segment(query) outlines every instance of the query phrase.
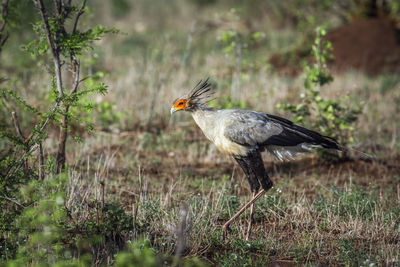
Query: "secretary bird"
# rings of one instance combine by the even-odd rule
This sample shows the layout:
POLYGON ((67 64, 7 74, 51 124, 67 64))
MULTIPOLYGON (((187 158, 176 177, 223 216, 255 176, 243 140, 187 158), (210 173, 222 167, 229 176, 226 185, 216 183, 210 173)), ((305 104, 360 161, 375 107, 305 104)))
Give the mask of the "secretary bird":
POLYGON ((206 137, 215 144, 218 150, 233 157, 243 170, 249 183, 254 197, 247 203, 222 226, 223 238, 225 238, 228 227, 234 220, 250 206, 250 219, 246 235, 248 241, 252 225, 255 202, 269 190, 273 185, 264 167, 261 152, 266 150, 279 160, 291 159, 301 153, 310 152, 317 147, 341 151, 336 140, 313 131, 299 126, 288 120, 277 116, 248 110, 232 109, 215 110, 206 106, 212 94, 209 78, 204 81, 200 81, 187 96, 175 100, 171 109, 171 114, 177 111, 185 111, 189 112, 206 137))

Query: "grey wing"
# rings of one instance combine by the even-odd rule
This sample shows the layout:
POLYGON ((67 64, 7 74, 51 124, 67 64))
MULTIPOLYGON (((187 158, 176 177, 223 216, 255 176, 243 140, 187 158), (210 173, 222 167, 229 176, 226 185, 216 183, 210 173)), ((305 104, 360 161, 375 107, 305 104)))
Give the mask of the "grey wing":
POLYGON ((318 133, 294 124, 290 121, 280 117, 251 111, 237 111, 231 114, 232 117, 231 122, 226 128, 224 132, 225 137, 236 143, 261 149, 265 147, 271 153, 280 159, 289 158, 295 156, 299 153, 311 151, 313 147, 320 147, 340 150, 336 141, 331 138, 323 136, 318 133))
POLYGON ((239 110, 230 114, 230 123, 226 127, 224 131, 224 135, 229 139, 234 142, 246 146, 257 146, 264 145, 267 140, 273 136, 279 135, 283 131, 283 127, 281 125, 270 120, 266 114, 256 112, 239 110))

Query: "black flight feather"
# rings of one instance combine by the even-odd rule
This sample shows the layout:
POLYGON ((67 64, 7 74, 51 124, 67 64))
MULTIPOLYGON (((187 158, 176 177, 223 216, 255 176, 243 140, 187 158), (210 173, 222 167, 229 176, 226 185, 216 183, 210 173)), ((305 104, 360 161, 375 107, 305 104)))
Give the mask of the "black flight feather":
POLYGON ((320 145, 325 148, 341 150, 338 145, 338 142, 333 138, 324 136, 316 132, 297 125, 289 120, 282 118, 278 116, 267 114, 270 119, 284 126, 283 130, 279 135, 274 135, 267 139, 265 143, 270 145, 287 146, 295 146, 302 143, 308 143, 316 145, 320 145))

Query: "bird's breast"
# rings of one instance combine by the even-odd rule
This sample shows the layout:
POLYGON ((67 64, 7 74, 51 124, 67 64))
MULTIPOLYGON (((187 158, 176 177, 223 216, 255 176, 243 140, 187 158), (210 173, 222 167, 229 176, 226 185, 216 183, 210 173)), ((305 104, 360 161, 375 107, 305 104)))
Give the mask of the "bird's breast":
POLYGON ((232 141, 228 138, 224 134, 227 124, 232 123, 225 118, 230 118, 226 116, 220 116, 222 115, 215 111, 199 111, 192 114, 193 117, 198 126, 199 126, 207 138, 214 143, 218 150, 225 154, 232 155, 240 155, 244 156, 249 152, 249 148, 245 146, 240 145, 232 141))
POLYGON ((223 136, 218 135, 213 141, 217 148, 221 152, 229 155, 244 156, 249 152, 249 148, 233 142, 224 136, 222 135, 223 136))

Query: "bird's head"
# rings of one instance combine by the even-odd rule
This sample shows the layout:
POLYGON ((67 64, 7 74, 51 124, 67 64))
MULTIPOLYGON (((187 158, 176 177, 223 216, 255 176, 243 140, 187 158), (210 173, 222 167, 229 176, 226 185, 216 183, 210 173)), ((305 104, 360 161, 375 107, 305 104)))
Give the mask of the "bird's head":
POLYGON ((211 99, 213 92, 211 92, 211 84, 208 78, 204 81, 200 80, 196 86, 191 91, 186 97, 179 98, 174 101, 170 111, 172 115, 175 111, 189 111, 191 112, 197 110, 195 109, 203 108, 205 104, 212 100, 211 99))

